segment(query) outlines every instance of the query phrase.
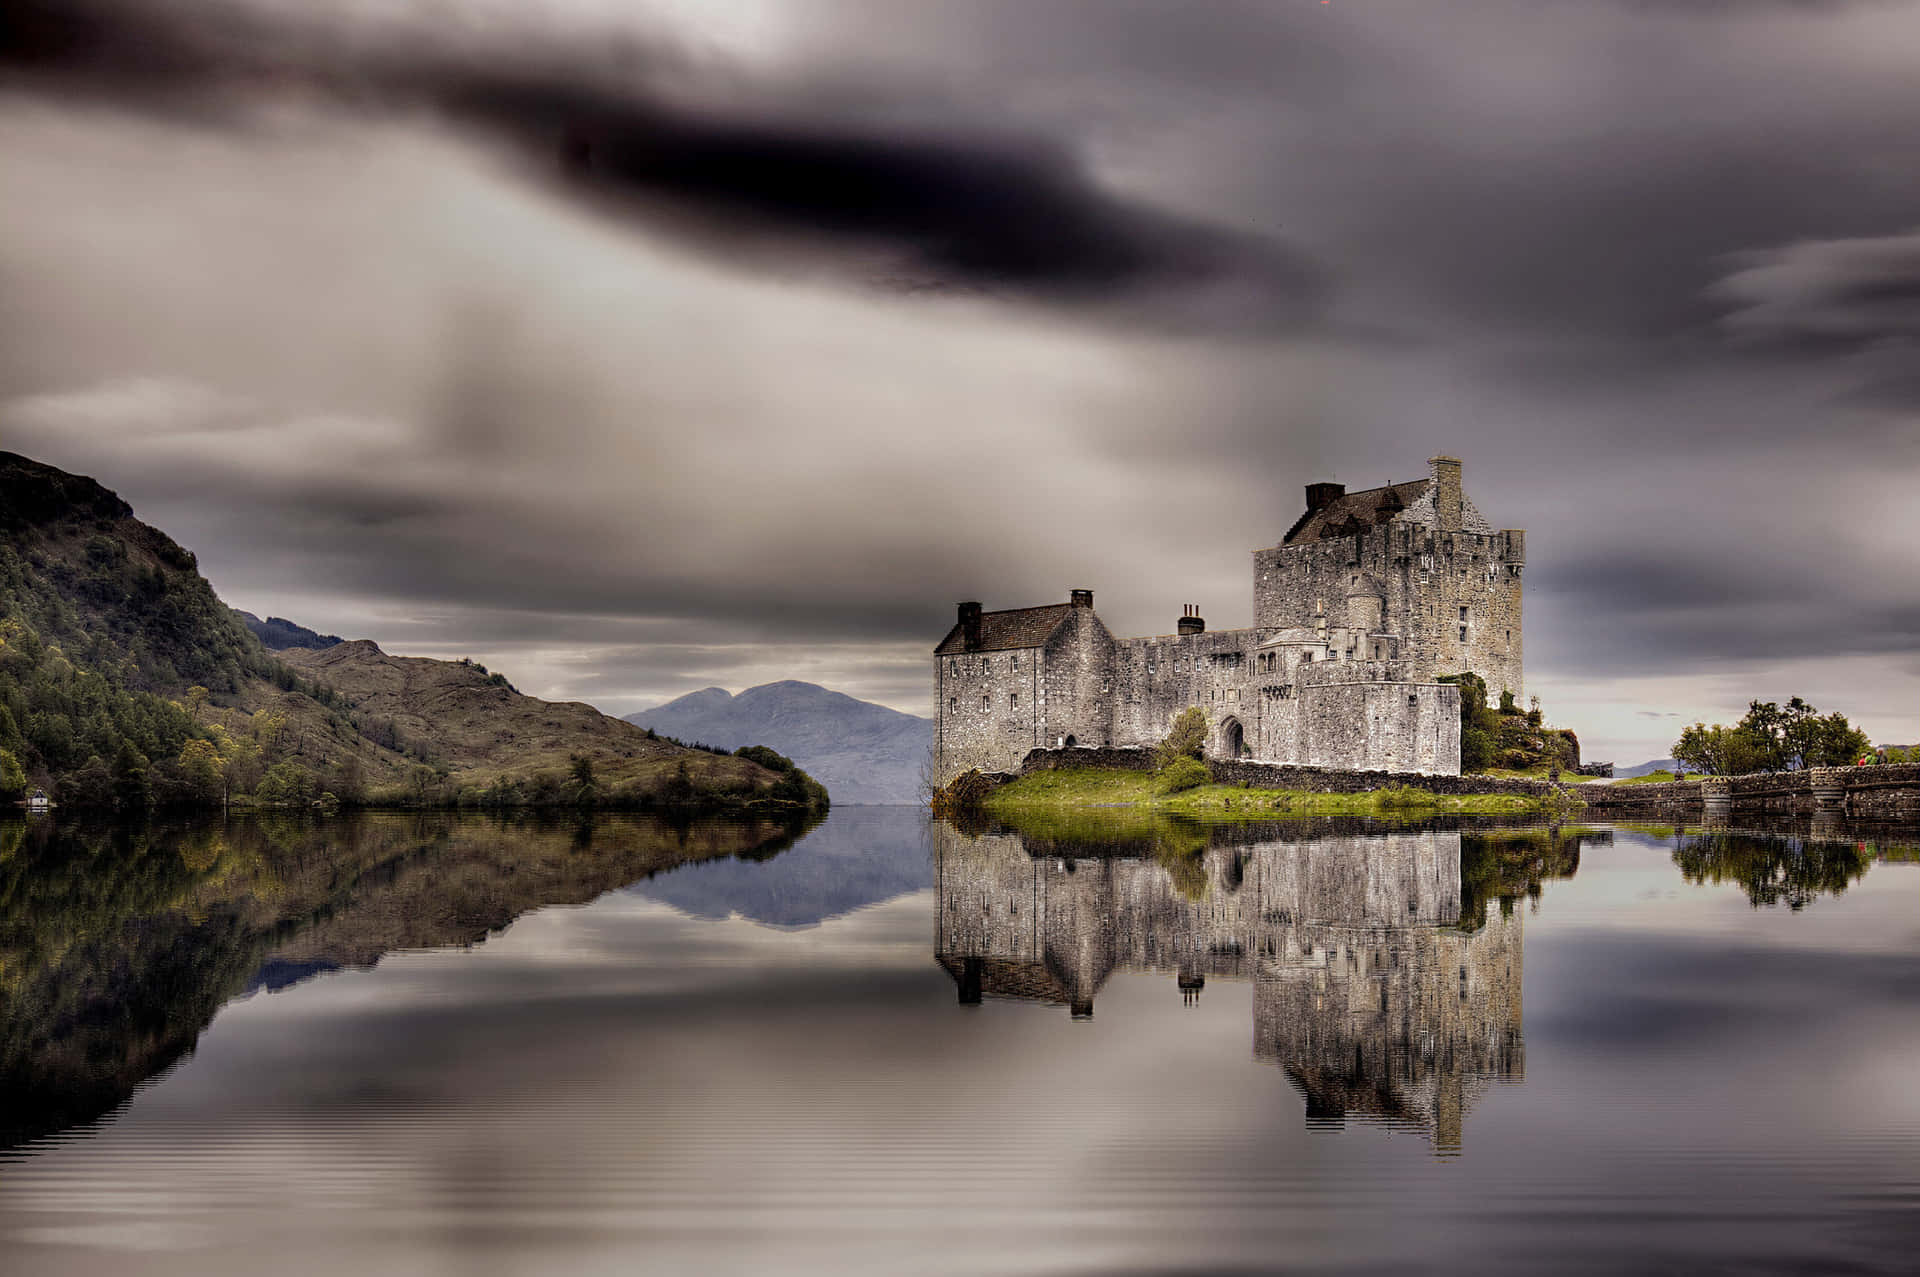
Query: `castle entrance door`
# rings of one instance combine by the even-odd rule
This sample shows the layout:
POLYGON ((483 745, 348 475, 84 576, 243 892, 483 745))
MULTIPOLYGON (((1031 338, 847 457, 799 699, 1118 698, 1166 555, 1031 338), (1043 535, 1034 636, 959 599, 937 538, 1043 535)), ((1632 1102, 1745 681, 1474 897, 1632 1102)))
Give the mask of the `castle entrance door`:
POLYGON ((1237 718, 1229 717, 1222 722, 1219 734, 1219 752, 1221 756, 1231 759, 1238 759, 1244 751, 1244 732, 1241 724, 1237 718))

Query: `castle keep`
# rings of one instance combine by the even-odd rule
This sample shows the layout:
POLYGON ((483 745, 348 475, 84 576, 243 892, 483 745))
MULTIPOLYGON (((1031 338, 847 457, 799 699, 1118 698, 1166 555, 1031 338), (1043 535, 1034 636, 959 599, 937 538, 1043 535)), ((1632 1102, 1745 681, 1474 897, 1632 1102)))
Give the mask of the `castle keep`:
POLYGON ((1350 493, 1333 482, 1307 485, 1306 508, 1278 545, 1253 554, 1254 625, 1245 629, 1211 632, 1191 605, 1171 635, 1117 640, 1095 614, 1091 590, 1073 590, 1067 603, 989 613, 976 602, 960 603, 957 622, 934 653, 936 765, 943 780, 969 768, 1010 771, 1035 747, 1152 746, 1182 709, 1195 704, 1207 712, 1213 756, 1337 768, 1459 774, 1459 690, 1438 677, 1469 671, 1484 679, 1491 695, 1524 696, 1521 615, 1524 532, 1492 529, 1464 493, 1458 459, 1434 457, 1426 479, 1350 493))

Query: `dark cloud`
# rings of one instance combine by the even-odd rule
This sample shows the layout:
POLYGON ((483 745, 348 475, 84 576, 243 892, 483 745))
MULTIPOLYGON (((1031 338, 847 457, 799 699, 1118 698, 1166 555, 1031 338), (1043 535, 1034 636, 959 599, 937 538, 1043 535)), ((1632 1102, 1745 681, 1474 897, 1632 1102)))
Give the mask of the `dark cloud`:
POLYGON ((1065 143, 1046 135, 948 120, 938 126, 854 122, 802 96, 774 97, 756 108, 694 108, 649 91, 645 65, 614 66, 576 42, 480 54, 454 47, 372 52, 357 44, 249 23, 226 30, 219 7, 161 9, 138 0, 28 0, 0 34, 0 61, 39 85, 162 101, 218 102, 291 88, 324 92, 357 109, 432 109, 520 148, 551 187, 727 255, 751 247, 778 259, 797 254, 901 294, 975 293, 1103 311, 1114 320, 1210 329, 1293 329, 1316 317, 1327 289, 1322 270, 1276 238, 1216 226, 1160 210, 1101 186, 1065 143))

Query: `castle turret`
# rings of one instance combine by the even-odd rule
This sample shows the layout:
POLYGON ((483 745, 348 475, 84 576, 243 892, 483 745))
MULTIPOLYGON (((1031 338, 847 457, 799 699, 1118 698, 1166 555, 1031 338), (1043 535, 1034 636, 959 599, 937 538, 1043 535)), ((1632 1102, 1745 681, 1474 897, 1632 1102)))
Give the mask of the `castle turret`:
POLYGON ((1177 633, 1182 636, 1204 633, 1206 629, 1206 623, 1199 613, 1199 608, 1197 604, 1184 605, 1183 614, 1178 623, 1177 633))

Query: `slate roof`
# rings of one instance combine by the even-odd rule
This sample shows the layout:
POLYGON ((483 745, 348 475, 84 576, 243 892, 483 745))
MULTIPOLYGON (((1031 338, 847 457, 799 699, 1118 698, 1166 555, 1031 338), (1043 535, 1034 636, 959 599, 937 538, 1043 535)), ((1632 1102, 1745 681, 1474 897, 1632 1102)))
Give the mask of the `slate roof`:
POLYGON ((1042 647, 1064 621, 1069 619, 1075 607, 1071 602, 1042 606, 983 613, 981 617, 981 641, 976 647, 965 644, 963 628, 957 622, 935 650, 936 655, 1042 647))
POLYGON ((1387 523, 1426 494, 1433 481, 1429 478, 1344 494, 1317 510, 1307 511, 1289 531, 1281 544, 1286 545, 1302 544, 1342 535, 1349 535, 1356 525, 1365 528, 1387 523))

